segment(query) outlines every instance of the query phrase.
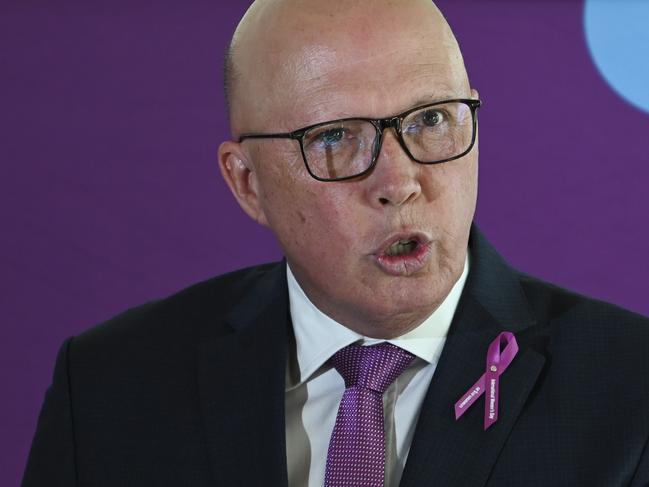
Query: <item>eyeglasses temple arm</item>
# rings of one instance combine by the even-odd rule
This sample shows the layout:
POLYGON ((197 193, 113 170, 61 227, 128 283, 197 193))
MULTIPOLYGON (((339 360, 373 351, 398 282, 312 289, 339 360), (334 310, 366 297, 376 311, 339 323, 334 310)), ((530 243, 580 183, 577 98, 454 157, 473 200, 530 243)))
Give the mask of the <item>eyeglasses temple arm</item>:
POLYGON ((239 137, 238 141, 239 143, 247 139, 263 139, 278 138, 282 138, 295 139, 299 137, 295 132, 291 133, 283 133, 261 134, 244 134, 239 137))

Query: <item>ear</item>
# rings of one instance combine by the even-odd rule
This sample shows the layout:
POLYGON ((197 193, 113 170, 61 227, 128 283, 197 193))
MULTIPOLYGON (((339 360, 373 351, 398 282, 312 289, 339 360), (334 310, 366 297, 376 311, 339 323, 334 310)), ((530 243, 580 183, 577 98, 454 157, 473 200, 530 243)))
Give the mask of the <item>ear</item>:
POLYGON ((219 167, 223 177, 235 198, 241 207, 250 217, 261 225, 268 226, 268 222, 262 207, 260 197, 260 191, 258 179, 258 175, 248 157, 242 149, 239 143, 231 141, 226 141, 219 146, 218 153, 219 167))

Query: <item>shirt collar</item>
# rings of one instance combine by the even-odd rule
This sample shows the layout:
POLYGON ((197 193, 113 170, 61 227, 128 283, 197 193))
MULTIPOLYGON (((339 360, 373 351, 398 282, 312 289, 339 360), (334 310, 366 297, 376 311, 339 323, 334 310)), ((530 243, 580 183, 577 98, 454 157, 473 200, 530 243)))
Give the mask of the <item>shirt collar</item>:
MULTIPOLYGON (((305 382, 336 352, 346 346, 356 342, 367 345, 383 342, 387 340, 366 337, 357 333, 334 320, 318 309, 308 298, 295 278, 287 263, 287 277, 291 318, 294 332, 300 383, 305 382)), ((449 328, 465 284, 469 269, 469 255, 468 250, 462 274, 440 306, 423 322, 419 326, 405 334, 386 341, 404 349, 428 363, 437 363, 449 328)))

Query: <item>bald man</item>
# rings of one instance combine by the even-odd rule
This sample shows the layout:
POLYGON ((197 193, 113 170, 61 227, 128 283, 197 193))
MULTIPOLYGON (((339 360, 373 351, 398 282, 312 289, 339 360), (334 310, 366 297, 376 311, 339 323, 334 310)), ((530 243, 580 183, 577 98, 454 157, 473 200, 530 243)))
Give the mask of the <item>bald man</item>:
POLYGON ((477 199, 479 95, 469 82, 458 45, 444 17, 429 0, 347 0, 259 0, 252 5, 237 28, 229 52, 226 75, 232 137, 218 148, 221 173, 239 204, 251 218, 273 231, 286 257, 282 262, 246 269, 201 283, 172 296, 132 310, 63 343, 41 415, 22 485, 109 486, 504 486, 649 485, 649 321, 638 315, 567 292, 509 268, 472 223, 477 199))

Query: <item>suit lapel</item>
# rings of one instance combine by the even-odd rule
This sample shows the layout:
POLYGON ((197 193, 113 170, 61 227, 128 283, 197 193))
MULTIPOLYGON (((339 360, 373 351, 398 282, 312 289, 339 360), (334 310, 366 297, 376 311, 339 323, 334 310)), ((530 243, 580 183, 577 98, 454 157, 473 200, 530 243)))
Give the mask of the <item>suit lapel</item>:
POLYGON ((228 319, 233 332, 224 337, 219 337, 202 345, 199 351, 198 368, 198 380, 201 411, 215 484, 233 486, 268 485, 280 486, 287 485, 284 414, 285 367, 287 358, 288 300, 284 265, 279 265, 264 276, 234 309, 228 319))
POLYGON ((468 487, 484 486, 506 440, 539 376, 546 358, 535 350, 536 332, 534 322, 516 275, 474 228, 471 240, 472 268, 436 370, 422 407, 401 483, 401 487, 412 487, 424 485, 460 485, 468 487), (453 405, 484 372, 487 347, 503 331, 510 331, 515 334, 520 350, 513 362, 501 377, 499 419, 488 431, 483 430, 484 410, 484 398, 479 399, 459 420, 455 421, 453 405))

